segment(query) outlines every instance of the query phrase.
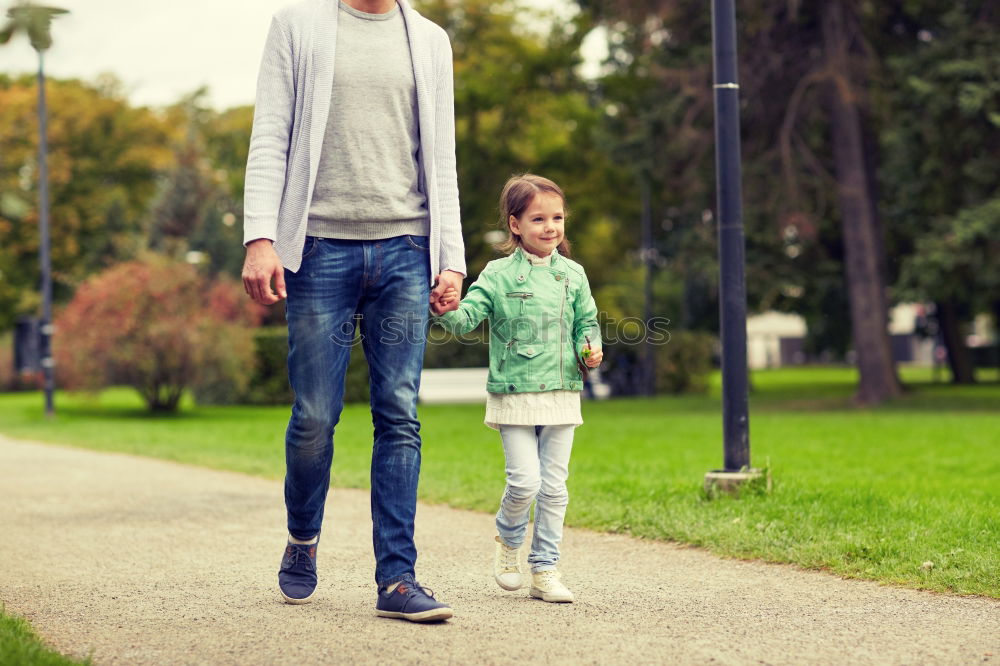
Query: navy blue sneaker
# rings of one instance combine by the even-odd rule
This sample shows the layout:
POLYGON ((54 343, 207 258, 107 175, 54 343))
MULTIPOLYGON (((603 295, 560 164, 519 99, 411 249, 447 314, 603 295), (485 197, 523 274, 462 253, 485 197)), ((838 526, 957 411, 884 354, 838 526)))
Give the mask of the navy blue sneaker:
POLYGON ((316 558, 318 543, 318 538, 316 543, 307 545, 288 543, 284 553, 278 575, 280 593, 286 602, 292 604, 303 604, 309 602, 315 591, 317 583, 316 558))
POLYGON ((378 594, 376 609, 377 616, 383 617, 403 619, 414 622, 437 622, 446 620, 453 616, 453 611, 449 606, 435 599, 431 590, 423 587, 411 576, 407 575, 391 593, 381 589, 378 594))

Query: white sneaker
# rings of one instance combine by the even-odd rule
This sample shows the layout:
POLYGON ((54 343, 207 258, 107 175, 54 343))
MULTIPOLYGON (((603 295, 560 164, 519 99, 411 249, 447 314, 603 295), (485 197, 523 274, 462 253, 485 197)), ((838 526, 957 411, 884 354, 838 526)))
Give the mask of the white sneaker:
POLYGON ((557 570, 545 570, 532 574, 532 582, 529 594, 546 602, 563 603, 570 603, 574 601, 574 595, 560 580, 560 575, 557 570))
POLYGON ((501 588, 510 591, 518 590, 523 587, 523 576, 520 566, 519 549, 510 547, 503 543, 500 537, 496 536, 496 547, 494 565, 494 576, 497 583, 501 588))

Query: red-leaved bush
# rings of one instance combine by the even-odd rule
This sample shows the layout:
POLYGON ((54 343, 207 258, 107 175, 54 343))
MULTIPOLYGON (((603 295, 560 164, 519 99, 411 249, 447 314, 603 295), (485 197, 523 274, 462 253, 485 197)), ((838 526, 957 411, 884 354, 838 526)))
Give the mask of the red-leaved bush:
POLYGON ((243 393, 254 369, 252 327, 258 324, 264 311, 247 299, 241 286, 230 280, 207 281, 190 265, 150 254, 143 259, 114 266, 84 282, 57 319, 53 345, 59 384, 68 388, 96 389, 113 385, 130 385, 139 391, 152 411, 174 411, 185 389, 191 389, 200 402, 232 402, 243 393))

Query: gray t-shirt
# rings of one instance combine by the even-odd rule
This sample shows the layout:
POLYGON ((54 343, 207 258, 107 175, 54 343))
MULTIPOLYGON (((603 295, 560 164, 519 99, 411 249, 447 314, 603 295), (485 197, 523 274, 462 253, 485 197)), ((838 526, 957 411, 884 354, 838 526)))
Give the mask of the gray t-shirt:
POLYGON ((372 240, 408 234, 425 235, 429 234, 429 222, 425 196, 420 185, 418 151, 420 146, 415 83, 405 23, 398 6, 384 14, 370 14, 356 10, 340 1, 331 108, 326 128, 315 187, 310 207, 307 231, 309 235, 336 238, 372 240))

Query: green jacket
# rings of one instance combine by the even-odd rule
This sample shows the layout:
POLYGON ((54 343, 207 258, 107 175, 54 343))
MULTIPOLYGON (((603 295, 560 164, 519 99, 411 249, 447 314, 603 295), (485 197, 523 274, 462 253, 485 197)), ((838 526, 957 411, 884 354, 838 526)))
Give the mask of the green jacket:
POLYGON ((582 376, 577 364, 578 353, 586 346, 586 337, 595 346, 601 346, 596 307, 585 272, 580 264, 554 252, 549 266, 533 266, 520 247, 513 254, 490 262, 470 287, 458 309, 433 319, 449 332, 461 335, 471 331, 485 319, 490 321, 490 362, 487 390, 494 393, 538 392, 563 389, 583 390, 582 376))

